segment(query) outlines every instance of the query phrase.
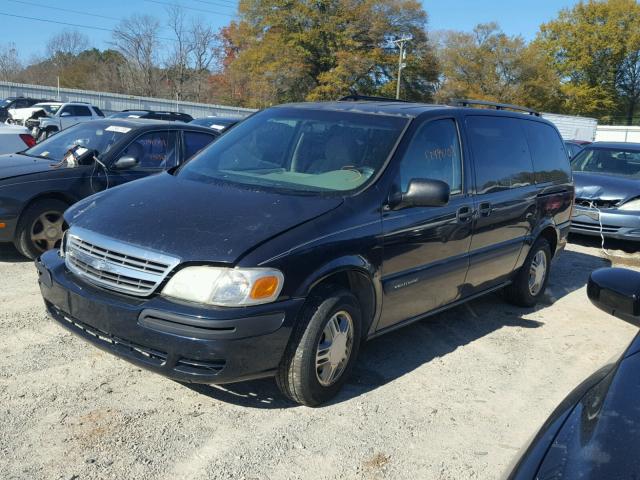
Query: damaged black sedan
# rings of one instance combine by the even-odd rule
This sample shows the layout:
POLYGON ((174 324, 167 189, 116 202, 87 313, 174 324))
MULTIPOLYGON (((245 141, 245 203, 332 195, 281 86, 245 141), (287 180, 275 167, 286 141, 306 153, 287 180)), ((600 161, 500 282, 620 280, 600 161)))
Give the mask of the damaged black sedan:
POLYGON ((0 242, 13 242, 18 251, 26 257, 34 258, 45 251, 59 246, 65 226, 63 213, 72 204, 94 193, 166 170, 177 166, 214 140, 220 133, 202 127, 148 120, 113 120, 109 119, 83 123, 70 128, 20 153, 0 156, 0 242))

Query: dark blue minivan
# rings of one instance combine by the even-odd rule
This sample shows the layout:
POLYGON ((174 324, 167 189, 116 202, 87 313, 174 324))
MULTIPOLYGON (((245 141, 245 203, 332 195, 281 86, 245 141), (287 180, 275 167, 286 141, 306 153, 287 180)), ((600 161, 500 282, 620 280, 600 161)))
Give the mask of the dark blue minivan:
POLYGON ((567 241, 574 191, 567 153, 557 129, 534 112, 518 113, 498 103, 487 108, 456 107, 353 98, 345 101, 283 105, 263 110, 234 127, 184 165, 176 169, 91 196, 66 211, 65 218, 70 227, 59 251, 49 251, 36 260, 41 289, 49 314, 63 326, 97 346, 139 365, 180 381, 219 384, 273 375, 285 396, 305 405, 317 405, 336 395, 354 365, 361 342, 488 292, 504 289, 507 298, 518 305, 533 306, 544 293, 552 259, 567 241))

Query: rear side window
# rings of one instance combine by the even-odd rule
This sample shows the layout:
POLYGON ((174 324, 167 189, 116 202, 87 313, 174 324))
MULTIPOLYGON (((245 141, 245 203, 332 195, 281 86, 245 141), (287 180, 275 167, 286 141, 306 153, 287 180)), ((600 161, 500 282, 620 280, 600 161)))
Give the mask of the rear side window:
POLYGON ((533 121, 522 121, 530 150, 534 168, 535 183, 556 182, 567 182, 571 179, 571 174, 569 162, 563 143, 559 135, 554 128, 546 124, 533 121))
POLYGON ((533 170, 529 148, 520 120, 508 117, 480 116, 468 116, 466 121, 469 138, 475 162, 476 181, 477 193, 482 194, 526 186, 533 183, 533 170))
POLYGON ((215 136, 200 132, 196 132, 184 131, 185 155, 185 160, 187 160, 214 140, 215 136))
POLYGON ((91 112, 89 108, 85 106, 70 106, 72 115, 77 116, 91 116, 91 112))

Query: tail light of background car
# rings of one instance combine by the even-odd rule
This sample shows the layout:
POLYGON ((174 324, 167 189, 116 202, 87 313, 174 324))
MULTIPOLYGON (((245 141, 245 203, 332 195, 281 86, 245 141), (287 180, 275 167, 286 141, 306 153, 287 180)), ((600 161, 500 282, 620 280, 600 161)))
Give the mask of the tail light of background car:
POLYGON ((27 146, 29 148, 30 148, 36 145, 36 141, 32 135, 28 134, 19 134, 20 137, 27 146))

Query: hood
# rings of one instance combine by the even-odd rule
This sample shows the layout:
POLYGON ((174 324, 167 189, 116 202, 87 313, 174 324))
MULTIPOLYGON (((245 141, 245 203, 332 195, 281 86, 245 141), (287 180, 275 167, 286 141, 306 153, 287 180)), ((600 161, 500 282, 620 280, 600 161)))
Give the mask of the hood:
POLYGON ((0 155, 0 180, 8 179, 25 175, 49 171, 52 169, 53 161, 51 160, 35 158, 17 153, 16 154, 0 155))
POLYGON ((339 206, 343 200, 337 197, 303 196, 272 193, 220 183, 211 184, 177 178, 167 173, 162 173, 103 192, 88 198, 75 205, 65 213, 65 218, 70 227, 78 226, 126 243, 179 257, 184 261, 234 263, 246 252, 274 236, 319 216, 339 206))
POLYGON ((9 109, 8 112, 12 117, 13 119, 17 119, 26 120, 37 111, 42 110, 42 107, 27 107, 29 108, 9 109))
POLYGON ((611 200, 617 200, 621 199, 626 200, 640 196, 640 179, 636 179, 622 176, 592 173, 582 172, 573 172, 576 192, 576 198, 611 200))

